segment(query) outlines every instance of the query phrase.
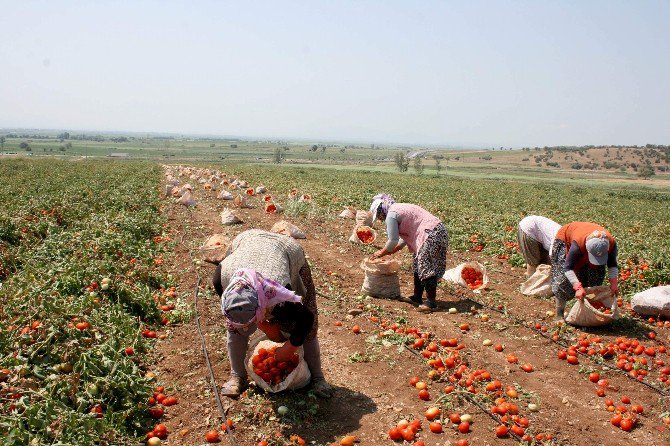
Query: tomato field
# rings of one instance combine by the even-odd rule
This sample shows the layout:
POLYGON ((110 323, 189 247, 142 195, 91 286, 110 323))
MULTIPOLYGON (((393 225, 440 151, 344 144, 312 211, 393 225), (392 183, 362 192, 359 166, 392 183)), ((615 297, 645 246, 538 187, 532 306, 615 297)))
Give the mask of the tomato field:
MULTIPOLYGON (((179 177, 182 183, 191 182, 197 206, 190 208, 163 197, 165 170, 159 164, 94 161, 60 162, 14 160, 0 164, 0 203, 0 444, 136 444, 149 438, 156 444, 230 443, 230 431, 241 445, 359 445, 600 444, 626 445, 633 441, 659 445, 670 441, 669 321, 639 318, 628 311, 610 328, 591 330, 554 326, 547 314, 553 307, 551 300, 525 297, 518 292, 523 262, 516 248, 516 224, 524 215, 541 214, 560 222, 589 220, 604 224, 618 240, 624 311, 633 292, 670 281, 670 222, 666 214, 670 196, 665 190, 457 178, 243 164, 205 166, 268 188, 267 194, 247 194, 250 208, 236 209, 244 223, 222 227, 219 213, 233 204, 217 199, 218 190, 202 187, 197 178, 179 177), (232 237, 249 227, 267 229, 284 218, 304 229, 308 238, 301 242, 309 258, 319 297, 319 335, 326 378, 336 390, 332 400, 318 400, 308 389, 271 395, 252 388, 236 400, 224 401, 224 415, 216 407, 192 314, 199 311, 217 385, 224 383, 229 372, 218 298, 208 284, 213 268, 197 259, 198 248, 213 232, 232 237), (449 268, 467 260, 486 264, 490 281, 482 294, 442 282, 438 291, 438 312, 420 315, 407 303, 361 296, 361 260, 385 243, 382 227, 376 223, 377 238, 370 245, 349 243, 353 221, 336 218, 346 205, 366 210, 374 193, 390 192, 396 200, 417 203, 441 218, 450 234, 449 268), (279 206, 267 213, 266 197, 279 206), (194 289, 203 299, 195 308, 194 289)), ((411 293, 411 255, 399 252, 403 296, 411 293)), ((474 287, 481 277, 467 274, 474 287)))

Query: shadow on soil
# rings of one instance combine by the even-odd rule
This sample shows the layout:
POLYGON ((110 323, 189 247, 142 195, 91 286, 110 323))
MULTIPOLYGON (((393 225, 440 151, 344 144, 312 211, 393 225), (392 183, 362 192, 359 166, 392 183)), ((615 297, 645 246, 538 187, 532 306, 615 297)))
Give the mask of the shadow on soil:
POLYGON ((361 420, 365 415, 377 412, 377 405, 366 395, 341 386, 333 386, 333 397, 329 399, 317 399, 308 389, 283 395, 270 396, 275 411, 281 405, 289 406, 289 412, 283 421, 286 423, 287 427, 283 429, 283 433, 288 435, 296 433, 310 442, 315 441, 319 444, 337 441, 343 436, 357 430, 361 427, 361 420))

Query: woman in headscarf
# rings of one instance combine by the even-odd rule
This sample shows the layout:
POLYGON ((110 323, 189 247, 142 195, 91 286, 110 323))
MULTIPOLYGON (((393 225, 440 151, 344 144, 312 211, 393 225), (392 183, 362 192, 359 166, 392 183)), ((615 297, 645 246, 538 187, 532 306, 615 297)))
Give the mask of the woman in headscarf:
POLYGON ((584 288, 601 285, 605 276, 605 269, 607 265, 610 290, 613 296, 618 293, 618 273, 617 256, 618 250, 615 239, 607 230, 598 224, 587 222, 572 222, 560 228, 553 243, 551 256, 552 270, 552 278, 551 282, 556 304, 556 317, 559 321, 564 318, 564 314, 566 302, 573 297, 582 300, 586 294, 584 288))
POLYGON ((449 238, 446 228, 438 218, 419 206, 406 203, 396 203, 391 196, 384 194, 379 194, 374 197, 370 210, 373 215, 373 222, 378 219, 385 222, 388 236, 388 240, 384 247, 373 254, 370 258, 373 259, 397 252, 406 246, 413 254, 414 291, 411 300, 418 305, 419 311, 429 312, 437 307, 436 301, 437 287, 438 280, 444 275, 446 268, 446 258, 449 238), (425 290, 427 299, 425 306, 423 302, 423 294, 425 290))
POLYGON ((289 360, 299 347, 303 345, 305 360, 312 376, 312 388, 317 396, 327 398, 332 395, 332 389, 326 381, 321 366, 319 341, 317 337, 318 321, 315 289, 310 269, 301 246, 292 237, 255 229, 240 233, 233 241, 226 256, 216 269, 213 280, 215 289, 221 298, 221 305, 228 331, 227 348, 231 366, 231 377, 222 388, 221 395, 233 397, 237 396, 246 388, 248 378, 244 362, 250 335, 258 328, 265 332, 270 339, 284 344, 275 351, 278 360, 289 360))
POLYGON ((551 265, 550 257, 552 245, 556 235, 561 225, 546 217, 534 215, 523 218, 518 225, 517 239, 519 244, 519 248, 526 262, 526 275, 529 277, 533 275, 540 264, 551 265))

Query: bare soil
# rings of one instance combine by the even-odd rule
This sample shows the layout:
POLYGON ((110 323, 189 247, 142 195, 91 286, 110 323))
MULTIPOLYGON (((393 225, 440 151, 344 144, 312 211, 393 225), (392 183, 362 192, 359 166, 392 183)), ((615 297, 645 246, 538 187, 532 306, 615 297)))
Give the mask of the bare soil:
MULTIPOLYGON (((405 317, 409 325, 434 334, 437 339, 455 337, 465 345, 472 369, 487 369, 506 386, 517 382, 541 407, 533 414, 520 402, 521 412, 529 418, 534 432, 552 433, 563 444, 589 445, 670 444, 670 435, 658 415, 670 409, 668 398, 629 378, 581 358, 579 367, 556 359, 560 347, 524 324, 514 323, 519 319, 552 326, 545 313, 554 308, 551 301, 522 296, 518 291, 524 272, 499 260, 468 252, 450 252, 448 259, 449 268, 469 259, 486 264, 491 282, 480 296, 466 289, 442 284, 438 293, 439 311, 423 315, 405 302, 384 299, 364 300, 359 296, 364 274, 358 265, 371 249, 347 242, 354 221, 337 219, 324 221, 265 214, 259 198, 250 199, 256 208, 238 210, 245 223, 233 226, 221 226, 219 213, 232 203, 215 199, 217 192, 195 191, 198 206, 190 209, 166 200, 164 209, 176 244, 173 256, 165 261, 179 282, 178 295, 193 303, 197 282, 199 301, 197 308, 218 387, 228 378, 229 366, 225 356, 225 332, 218 298, 211 287, 212 264, 194 264, 195 248, 214 232, 232 236, 251 228, 269 229, 279 219, 287 219, 305 230, 309 238, 300 241, 310 260, 319 296, 319 336, 326 379, 337 389, 332 400, 311 399, 309 389, 273 395, 250 391, 237 400, 222 399, 228 417, 236 422, 235 436, 239 445, 255 445, 258 439, 270 437, 279 431, 286 436, 296 433, 310 444, 328 444, 349 433, 359 437, 362 445, 391 445, 387 432, 400 418, 423 420, 421 436, 426 445, 449 445, 464 437, 470 445, 515 444, 515 439, 497 439, 493 432, 497 423, 481 410, 465 400, 446 410, 474 414, 471 434, 461 434, 450 428, 440 435, 429 432, 423 412, 433 404, 446 384, 428 381, 426 360, 404 348, 375 346, 365 340, 381 330, 363 314, 347 319, 347 312, 361 304, 378 305, 388 318, 405 317), (645 407, 639 425, 629 434, 609 424, 610 416, 588 375, 579 371, 597 370, 612 383, 607 396, 618 402, 623 394, 645 407), (428 382, 433 401, 424 403, 407 381, 415 375, 428 382), (527 374, 517 365, 507 363, 505 355, 515 352, 520 364, 531 363, 536 371, 527 374), (481 308, 468 298, 496 307, 504 306, 508 315, 481 308), (505 345, 502 354, 482 344, 483 338, 505 345), (292 412, 282 420, 274 413, 278 405, 287 405, 292 412), (472 329, 462 333, 457 325, 468 322, 472 329), (355 323, 364 331, 357 335, 350 330, 355 323), (488 322, 481 320, 482 312, 491 316, 488 322), (456 315, 447 311, 450 307, 459 309, 456 315)), ((220 422, 195 320, 166 330, 167 338, 158 342, 154 352, 155 370, 161 383, 179 398, 179 404, 168 409, 163 421, 171 433, 165 445, 203 444, 205 431, 217 427, 220 422)), ((403 296, 412 294, 410 253, 399 254, 404 266, 401 275, 403 296)), ((618 336, 637 336, 648 345, 654 343, 642 337, 649 329, 641 324, 634 332, 598 331, 606 340, 618 336)), ((657 343, 668 344, 668 329, 658 329, 657 343)), ((666 353, 658 358, 670 362, 666 353)))

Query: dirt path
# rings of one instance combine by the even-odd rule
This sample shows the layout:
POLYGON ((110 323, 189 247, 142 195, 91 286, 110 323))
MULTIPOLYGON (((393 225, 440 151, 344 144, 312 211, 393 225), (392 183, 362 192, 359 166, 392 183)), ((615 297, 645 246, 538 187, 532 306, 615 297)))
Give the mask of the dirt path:
MULTIPOLYGON (((388 438, 388 429, 402 418, 424 420, 422 439, 429 445, 444 445, 464 437, 472 444, 515 444, 513 439, 496 439, 493 433, 496 423, 470 403, 463 402, 453 410, 474 414, 472 433, 465 435, 449 430, 443 434, 426 433, 427 424, 422 414, 430 404, 418 399, 415 390, 408 385, 409 377, 416 375, 427 381, 425 361, 403 348, 374 345, 367 340, 380 329, 363 315, 347 320, 347 311, 359 305, 374 304, 390 319, 403 316, 411 326, 434 333, 438 339, 456 337, 467 346, 471 368, 488 370, 506 385, 516 383, 525 391, 532 392, 541 409, 537 413, 524 412, 537 432, 552 433, 568 444, 589 444, 626 445, 632 441, 650 444, 668 444, 670 437, 657 416, 668 408, 668 401, 649 389, 613 372, 605 374, 617 392, 607 392, 615 401, 625 394, 644 407, 649 416, 642 416, 642 424, 629 434, 611 426, 602 398, 596 396, 595 387, 579 369, 582 365, 597 368, 584 360, 580 366, 571 366, 555 357, 559 347, 525 326, 516 325, 502 314, 481 310, 475 315, 469 312, 474 304, 464 298, 469 291, 442 286, 438 294, 441 309, 458 308, 458 315, 442 311, 426 315, 418 313, 408 304, 385 300, 363 300, 359 294, 364 275, 358 266, 366 249, 346 242, 353 222, 338 220, 319 221, 291 218, 309 234, 301 243, 308 255, 319 292, 320 330, 319 334, 326 377, 337 389, 331 400, 315 400, 305 391, 281 395, 260 395, 252 392, 237 400, 223 400, 237 426, 235 434, 240 445, 252 445, 260 438, 281 431, 285 436, 295 433, 316 444, 329 444, 348 432, 359 436, 363 445, 393 444, 388 438), (536 372, 526 373, 505 361, 505 355, 514 352, 521 363, 532 363, 536 372), (501 354, 482 345, 483 338, 506 345, 501 354), (292 414, 280 421, 274 412, 279 405, 288 405, 292 414), (457 326, 465 321, 471 325, 470 331, 462 333, 457 326), (355 336, 350 329, 355 324, 360 325, 364 333, 355 336), (491 316, 486 323, 481 317, 484 311, 491 316), (343 321, 343 327, 335 327, 335 321, 343 321)), ((207 264, 197 267, 189 253, 214 232, 232 236, 251 228, 268 229, 283 216, 266 215, 261 208, 239 210, 245 224, 225 227, 220 224, 219 213, 229 203, 215 199, 216 193, 199 190, 195 194, 199 206, 189 209, 170 203, 165 207, 177 246, 169 267, 179 282, 178 295, 192 303, 196 281, 201 278, 199 311, 218 385, 227 380, 229 369, 225 354, 225 330, 222 325, 219 302, 210 286, 213 267, 207 264)), ((217 427, 218 416, 194 321, 169 330, 169 336, 156 345, 156 369, 161 381, 179 397, 179 404, 170 408, 164 422, 172 433, 166 443, 170 445, 203 444, 205 431, 217 427)), ((552 305, 549 301, 525 297, 517 291, 523 273, 498 260, 485 259, 474 253, 450 253, 447 265, 452 266, 466 260, 487 261, 491 282, 487 291, 476 299, 494 305, 503 305, 516 317, 541 322, 552 305)), ((401 257, 405 266, 401 276, 405 296, 411 293, 410 256, 405 253, 401 257)), ((445 384, 431 383, 429 389, 435 397, 445 384)), ((667 344, 668 330, 660 330, 659 336, 667 344)))

